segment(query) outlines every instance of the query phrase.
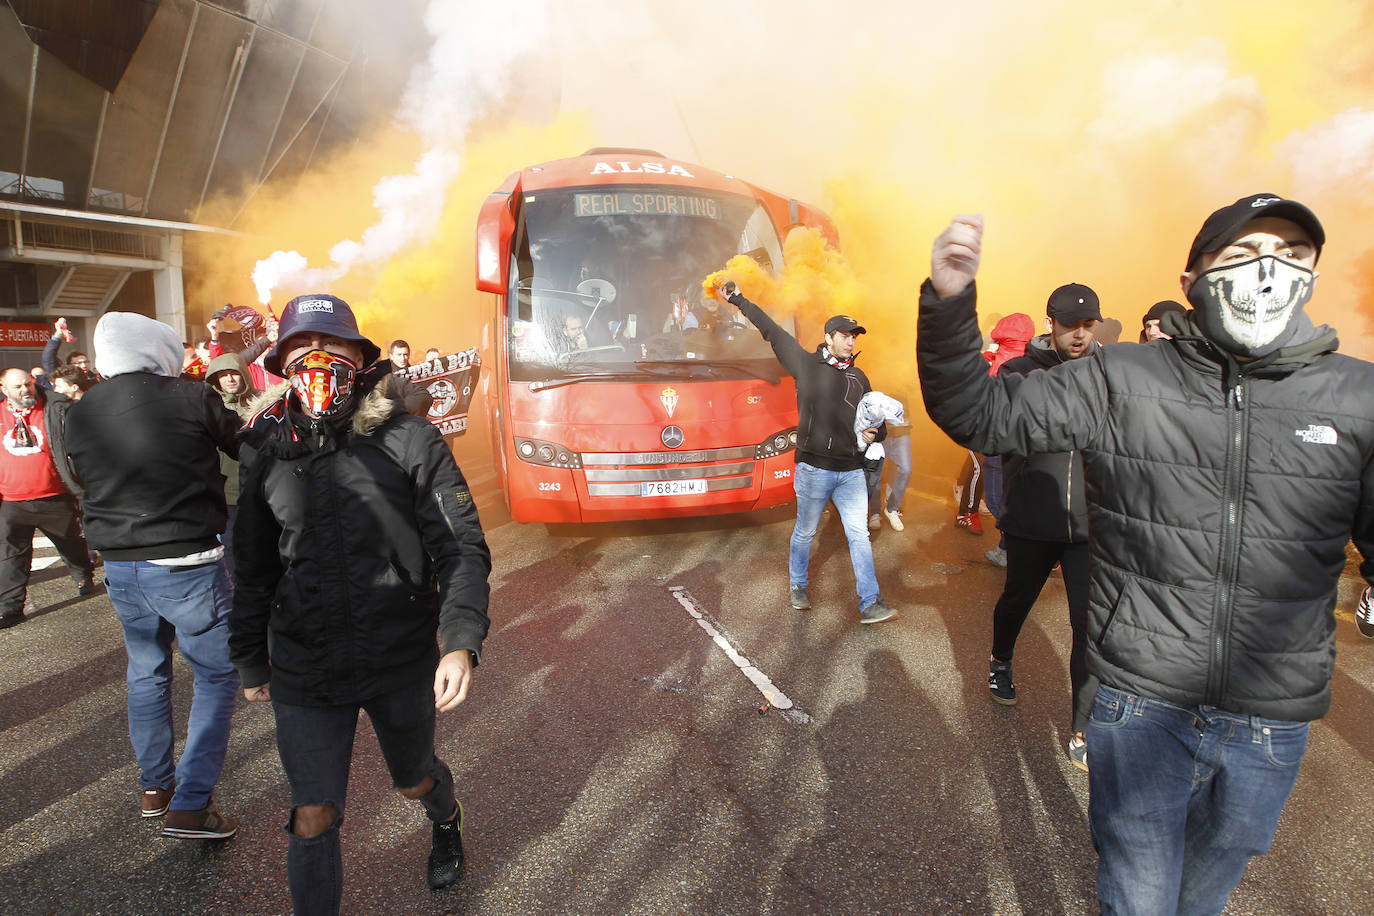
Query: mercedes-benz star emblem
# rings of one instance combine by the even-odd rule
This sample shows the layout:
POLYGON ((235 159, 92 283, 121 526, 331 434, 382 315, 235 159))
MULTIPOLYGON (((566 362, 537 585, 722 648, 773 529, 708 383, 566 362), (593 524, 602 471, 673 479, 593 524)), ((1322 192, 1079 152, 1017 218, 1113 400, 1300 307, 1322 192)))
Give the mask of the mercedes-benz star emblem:
POLYGON ((675 449, 679 447, 683 444, 685 437, 683 432, 678 426, 669 426, 664 428, 661 434, 661 440, 665 446, 670 449, 675 449))

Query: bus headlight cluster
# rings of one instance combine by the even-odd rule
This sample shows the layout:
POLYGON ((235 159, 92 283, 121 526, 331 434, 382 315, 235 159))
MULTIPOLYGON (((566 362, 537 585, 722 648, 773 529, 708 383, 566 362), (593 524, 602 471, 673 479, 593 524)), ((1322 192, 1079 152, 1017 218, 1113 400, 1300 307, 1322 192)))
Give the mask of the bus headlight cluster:
POLYGON ((797 442, 797 432, 794 427, 774 434, 755 447, 755 460, 761 460, 779 455, 795 449, 797 442))
POLYGON ((556 443, 520 437, 515 438, 515 454, 522 460, 532 464, 551 467, 570 468, 581 468, 580 455, 556 443))

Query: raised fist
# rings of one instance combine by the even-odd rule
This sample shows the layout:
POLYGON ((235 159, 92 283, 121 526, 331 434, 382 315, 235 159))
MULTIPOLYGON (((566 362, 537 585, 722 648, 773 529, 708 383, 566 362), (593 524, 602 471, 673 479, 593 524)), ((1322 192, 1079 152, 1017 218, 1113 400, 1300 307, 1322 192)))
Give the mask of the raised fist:
POLYGON ((59 317, 54 323, 55 332, 61 336, 66 343, 75 342, 75 336, 69 330, 65 317, 59 317))
POLYGON ((933 247, 931 267, 931 281, 936 293, 943 299, 962 293, 974 279, 980 263, 983 226, 983 216, 962 214, 955 217, 951 223, 936 239, 933 247))

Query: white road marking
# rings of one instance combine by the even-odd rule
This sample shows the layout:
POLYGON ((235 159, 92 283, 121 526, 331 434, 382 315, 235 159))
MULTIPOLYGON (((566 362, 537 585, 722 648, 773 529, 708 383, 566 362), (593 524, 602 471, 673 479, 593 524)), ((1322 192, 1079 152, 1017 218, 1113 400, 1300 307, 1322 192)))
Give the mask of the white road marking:
POLYGON ((48 557, 34 557, 31 564, 31 570, 34 571, 45 569, 63 562, 59 556, 52 556, 48 557))
POLYGON ((777 688, 767 676, 750 662, 719 623, 682 586, 670 586, 669 590, 689 614, 745 676, 760 692, 769 705, 783 712, 789 722, 797 724, 811 721, 810 717, 794 705, 793 701, 777 688))

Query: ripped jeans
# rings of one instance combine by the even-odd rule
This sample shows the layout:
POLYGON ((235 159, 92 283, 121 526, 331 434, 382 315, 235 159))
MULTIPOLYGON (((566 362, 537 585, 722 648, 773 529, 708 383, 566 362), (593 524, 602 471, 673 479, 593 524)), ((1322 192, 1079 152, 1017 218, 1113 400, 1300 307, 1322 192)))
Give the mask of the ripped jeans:
POLYGON ((333 706, 297 706, 273 700, 278 750, 291 788, 292 816, 288 825, 288 880, 295 914, 337 914, 342 893, 342 869, 339 830, 344 814, 350 765, 359 709, 366 710, 396 789, 414 788, 432 776, 436 786, 419 800, 431 822, 448 819, 457 808, 450 769, 434 753, 435 712, 432 682, 420 679, 413 684, 363 702, 333 706), (336 821, 321 835, 304 839, 293 832, 296 807, 331 804, 339 811, 336 821))

